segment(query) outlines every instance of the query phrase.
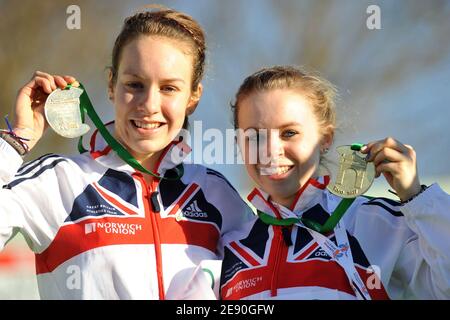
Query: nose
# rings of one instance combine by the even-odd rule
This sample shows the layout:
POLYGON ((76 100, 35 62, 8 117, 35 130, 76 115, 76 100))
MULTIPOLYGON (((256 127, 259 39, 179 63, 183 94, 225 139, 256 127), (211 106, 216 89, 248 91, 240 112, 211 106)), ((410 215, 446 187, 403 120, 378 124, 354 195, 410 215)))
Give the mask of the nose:
POLYGON ((259 144, 259 163, 264 165, 268 165, 275 164, 278 160, 278 159, 284 155, 284 147, 283 142, 280 138, 279 134, 279 130, 275 129, 271 129, 269 130, 265 130, 265 134, 259 134, 260 139, 259 144))
POLYGON ((161 99, 160 95, 159 88, 158 88, 151 86, 149 88, 142 93, 142 96, 139 105, 139 109, 140 109, 146 113, 151 114, 157 113, 160 111, 161 107, 161 99))
POLYGON ((272 161, 273 161, 284 155, 284 151, 283 142, 280 138, 279 134, 279 130, 275 129, 271 130, 270 129, 270 133, 268 143, 268 155, 272 161))

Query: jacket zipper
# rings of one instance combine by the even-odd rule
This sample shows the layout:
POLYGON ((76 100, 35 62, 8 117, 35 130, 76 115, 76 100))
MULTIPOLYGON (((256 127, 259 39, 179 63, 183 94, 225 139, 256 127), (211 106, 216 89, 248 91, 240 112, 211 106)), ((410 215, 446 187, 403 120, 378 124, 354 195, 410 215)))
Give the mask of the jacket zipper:
POLYGON ((271 295, 272 297, 277 296, 278 280, 278 274, 279 270, 282 251, 284 243, 281 231, 281 228, 277 226, 278 227, 274 227, 274 230, 276 238, 275 241, 277 242, 276 245, 276 251, 275 260, 271 281, 271 295))
POLYGON ((159 298, 161 300, 165 300, 165 296, 163 276, 162 256, 160 235, 158 225, 157 219, 156 215, 160 213, 154 213, 151 201, 151 196, 153 191, 157 189, 158 181, 153 181, 151 186, 148 186, 144 179, 139 174, 139 179, 140 179, 146 191, 144 201, 146 210, 146 214, 148 213, 150 217, 154 240, 155 255, 156 263, 156 269, 158 282, 159 298))

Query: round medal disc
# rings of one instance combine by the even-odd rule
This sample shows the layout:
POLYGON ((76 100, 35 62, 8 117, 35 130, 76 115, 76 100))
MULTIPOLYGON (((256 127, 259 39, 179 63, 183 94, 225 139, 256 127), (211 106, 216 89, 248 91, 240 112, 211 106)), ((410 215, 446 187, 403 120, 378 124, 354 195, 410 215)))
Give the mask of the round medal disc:
POLYGON ((80 103, 79 98, 83 92, 83 90, 75 87, 71 87, 65 90, 57 89, 50 94, 47 98, 44 109, 45 109, 45 116, 51 128, 58 134, 67 138, 76 138, 83 135, 88 132, 90 128, 87 124, 83 124, 81 118, 81 113, 79 105, 80 103))
POLYGON ((332 174, 331 180, 327 187, 328 190, 332 193, 343 198, 354 198, 365 193, 369 189, 373 182, 375 177, 375 168, 373 163, 365 161, 365 155, 358 151, 352 150, 350 145, 344 145, 336 148, 339 155, 339 160, 337 174, 332 174))

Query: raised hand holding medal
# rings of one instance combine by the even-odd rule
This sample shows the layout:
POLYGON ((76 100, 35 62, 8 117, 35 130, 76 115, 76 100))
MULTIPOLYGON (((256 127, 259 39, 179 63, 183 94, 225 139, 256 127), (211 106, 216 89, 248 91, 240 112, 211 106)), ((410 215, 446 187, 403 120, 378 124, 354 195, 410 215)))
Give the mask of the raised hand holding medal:
POLYGON ((343 146, 336 148, 340 155, 338 173, 332 177, 332 181, 327 187, 330 192, 344 198, 353 198, 365 193, 370 187, 374 179, 383 174, 387 182, 395 191, 401 201, 406 201, 421 192, 421 186, 417 171, 416 155, 414 149, 410 146, 402 143, 391 137, 380 140, 371 142, 365 145, 359 144, 354 144, 350 146, 343 146))
POLYGON ((14 110, 14 121, 13 130, 17 135, 27 139, 28 150, 32 149, 40 139, 48 126, 45 116, 44 106, 47 98, 52 92, 58 88, 62 89, 70 84, 75 87, 79 85, 75 78, 70 76, 64 76, 52 75, 40 71, 36 71, 29 82, 19 90, 14 110))
POLYGON ((404 144, 391 137, 369 143, 360 151, 366 155, 367 162, 374 164, 375 170, 375 178, 383 174, 387 182, 394 190, 402 202, 407 201, 416 195, 420 193, 423 188, 420 183, 418 175, 416 154, 414 150, 410 145, 404 144))
POLYGON ((416 157, 414 149, 410 145, 405 145, 392 138, 389 137, 382 140, 371 142, 366 145, 360 144, 355 144, 337 147, 337 150, 340 156, 338 173, 333 175, 332 179, 327 188, 330 192, 343 198, 333 213, 323 225, 307 220, 303 222, 313 229, 322 233, 331 232, 342 217, 349 206, 356 197, 365 193, 371 186, 375 178, 383 174, 389 184, 396 192, 401 201, 407 201, 411 199, 422 192, 426 187, 420 185, 417 172, 416 157))

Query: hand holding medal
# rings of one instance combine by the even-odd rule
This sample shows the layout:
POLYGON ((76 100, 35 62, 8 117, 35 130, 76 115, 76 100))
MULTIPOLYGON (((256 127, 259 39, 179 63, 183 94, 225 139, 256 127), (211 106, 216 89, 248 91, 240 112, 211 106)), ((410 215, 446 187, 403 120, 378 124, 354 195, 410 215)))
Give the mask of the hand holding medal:
POLYGON ((356 197, 365 193, 371 186, 375 178, 383 174, 389 184, 396 192, 402 202, 410 199, 423 191, 420 184, 417 174, 416 157, 415 152, 411 146, 402 144, 394 139, 389 137, 383 140, 372 142, 366 145, 360 144, 345 145, 337 148, 339 155, 339 168, 337 174, 332 176, 332 179, 327 188, 330 192, 344 198, 339 204, 327 221, 323 225, 307 220, 302 222, 311 228, 322 233, 331 232, 342 217, 347 209, 356 197))
POLYGON ((328 190, 334 194, 344 198, 354 198, 366 192, 370 187, 374 179, 383 174, 390 186, 394 189, 401 201, 405 201, 420 192, 421 187, 417 173, 416 158, 414 149, 410 145, 405 145, 390 137, 382 140, 371 142, 366 145, 358 144, 354 144, 350 146, 341 146, 337 148, 339 155, 339 169, 337 174, 332 178, 332 182, 328 186, 328 190))
POLYGON ((17 135, 28 139, 26 143, 30 151, 42 136, 48 125, 45 116, 44 106, 48 96, 58 88, 62 89, 71 83, 75 88, 79 85, 75 78, 70 76, 65 76, 51 75, 47 73, 36 71, 31 80, 25 86, 21 88, 16 99, 14 123, 13 130, 17 135))
POLYGON ((382 140, 371 142, 361 149, 362 153, 366 154, 366 161, 375 165, 375 178, 383 174, 390 186, 394 189, 401 201, 405 201, 411 198, 421 192, 421 186, 417 172, 416 154, 414 150, 411 146, 403 144, 393 138, 389 137, 382 140))

